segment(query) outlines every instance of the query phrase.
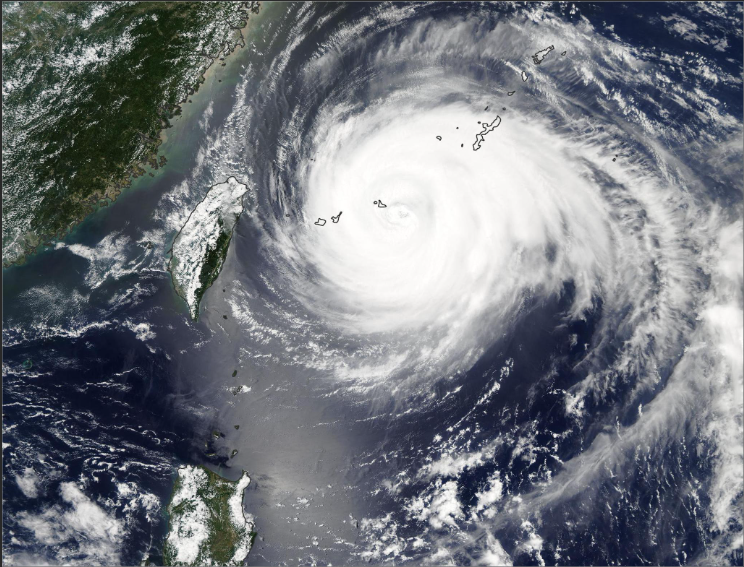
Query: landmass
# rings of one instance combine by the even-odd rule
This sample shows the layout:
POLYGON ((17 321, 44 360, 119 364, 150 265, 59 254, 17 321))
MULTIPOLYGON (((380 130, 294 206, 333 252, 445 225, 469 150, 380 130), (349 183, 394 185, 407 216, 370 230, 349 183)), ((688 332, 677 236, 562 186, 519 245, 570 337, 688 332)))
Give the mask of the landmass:
POLYGON ((3 267, 19 262, 39 246, 63 236, 90 213, 112 202, 133 179, 166 164, 164 156, 157 157, 163 130, 180 111, 180 107, 204 80, 204 72, 217 60, 222 60, 244 42, 242 33, 250 12, 259 12, 259 2, 4 2, 2 6, 2 71, 3 267))
POLYGON ((499 115, 489 124, 486 122, 481 123, 482 131, 476 134, 476 139, 473 145, 473 150, 476 151, 480 149, 481 145, 484 140, 486 135, 494 130, 500 125, 501 119, 499 115))
POLYGON ((171 500, 168 505, 169 525, 163 552, 163 565, 242 565, 250 551, 255 534, 252 516, 246 517, 243 508, 244 492, 251 479, 245 471, 237 482, 230 482, 201 466, 181 466, 179 470, 171 500))
POLYGON ((526 72, 524 71, 522 71, 521 74, 521 78, 523 82, 526 82, 528 80, 528 76, 526 72))
POLYGON ((199 304, 203 295, 219 275, 227 253, 235 225, 243 210, 243 197, 247 191, 247 186, 238 182, 235 177, 230 177, 225 182, 212 186, 204 198, 192 212, 174 240, 169 267, 176 291, 186 302, 192 319, 198 320, 199 304))
POLYGON ((552 44, 546 48, 537 52, 533 56, 533 62, 537 65, 539 65, 550 52, 555 48, 552 44))

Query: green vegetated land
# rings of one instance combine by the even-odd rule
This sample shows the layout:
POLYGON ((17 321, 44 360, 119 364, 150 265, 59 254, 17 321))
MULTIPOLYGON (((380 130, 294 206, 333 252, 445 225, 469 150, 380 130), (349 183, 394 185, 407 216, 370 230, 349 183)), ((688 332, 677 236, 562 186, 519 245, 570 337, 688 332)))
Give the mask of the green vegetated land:
POLYGON ((195 320, 198 317, 198 307, 204 294, 216 279, 221 270, 227 254, 232 235, 232 230, 228 231, 225 229, 224 224, 220 218, 219 223, 221 229, 220 234, 214 248, 209 248, 201 271, 199 275, 199 287, 196 292, 196 303, 197 307, 195 320))
POLYGON ((161 131, 179 111, 178 105, 197 89, 208 66, 243 43, 242 32, 250 13, 259 11, 258 2, 152 2, 130 3, 106 2, 26 2, 2 4, 3 59, 3 119, 3 263, 4 267, 20 260, 39 245, 62 236, 95 209, 112 201, 133 178, 146 173, 142 166, 161 167, 165 160, 157 156, 161 131))
MULTIPOLYGON (((236 525, 231 517, 230 500, 241 487, 237 482, 226 480, 204 467, 198 467, 198 473, 207 473, 198 485, 194 499, 184 499, 174 506, 170 504, 168 508, 171 524, 169 530, 173 530, 173 520, 195 513, 199 503, 204 504, 207 514, 203 519, 196 513, 195 521, 203 522, 207 535, 204 540, 179 542, 179 538, 166 540, 163 550, 163 565, 176 565, 181 564, 178 559, 178 551, 176 547, 179 543, 187 545, 197 545, 199 549, 194 565, 231 565, 244 559, 234 556, 240 546, 250 540, 251 546, 256 534, 252 531, 248 532, 247 527, 236 525)), ((173 492, 174 496, 182 490, 181 479, 177 478, 173 492)), ((242 503, 242 494, 239 495, 242 503)))

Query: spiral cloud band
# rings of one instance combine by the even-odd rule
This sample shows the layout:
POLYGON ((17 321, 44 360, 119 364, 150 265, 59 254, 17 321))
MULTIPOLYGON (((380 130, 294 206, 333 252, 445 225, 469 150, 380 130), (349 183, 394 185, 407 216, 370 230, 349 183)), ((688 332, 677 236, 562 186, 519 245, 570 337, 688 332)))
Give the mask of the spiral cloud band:
MULTIPOLYGON (((194 537, 232 561, 264 565, 742 565, 744 558, 744 33, 743 3, 261 2, 242 30, 244 46, 214 62, 201 87, 187 99, 160 149, 169 161, 26 264, 4 270, 3 369, 4 562, 146 564, 203 554, 194 537), (235 554, 213 537, 220 521, 204 510, 228 496, 196 502, 204 513, 183 515, 179 534, 174 469, 181 464, 196 479, 203 464, 236 483, 228 490, 240 541, 235 554)), ((113 9, 85 32, 108 38, 113 9)), ((126 60, 146 47, 135 37, 126 60)))
POLYGON ((422 357, 467 362, 467 353, 494 339, 500 321, 510 320, 526 293, 556 294, 568 278, 577 281, 576 312, 590 306, 595 287, 611 264, 612 249, 605 208, 586 177, 571 167, 563 148, 551 147, 549 135, 541 125, 517 119, 502 125, 497 135, 488 138, 480 152, 473 152, 470 142, 484 113, 474 110, 474 104, 455 103, 428 109, 441 90, 430 93, 416 92, 414 100, 395 100, 348 119, 321 116, 311 151, 316 157, 297 181, 305 190, 304 214, 309 220, 343 210, 345 215, 337 225, 318 229, 314 226, 293 233, 293 251, 318 271, 318 279, 293 282, 307 306, 326 320, 356 334, 414 333, 427 348, 422 357), (376 199, 387 205, 383 208, 375 205, 376 199))
MULTIPOLYGON (((251 342, 246 352, 307 370, 356 400, 386 392, 413 413, 446 412, 461 387, 472 393, 472 410, 443 421, 448 426, 424 447, 425 461, 389 480, 395 510, 362 525, 370 543, 362 558, 423 557, 442 563, 441 549, 472 561, 560 561, 560 545, 581 546, 575 515, 598 493, 619 516, 594 516, 603 527, 627 520, 644 501, 632 486, 656 493, 659 511, 683 493, 682 485, 694 478, 710 487, 708 504, 685 504, 685 514, 654 516, 655 528, 693 534, 709 543, 695 557, 735 558, 742 539, 729 526, 741 521, 742 345, 741 100, 741 79, 703 57, 689 61, 631 45, 565 6, 552 13, 540 7, 413 6, 337 7, 326 14, 307 4, 274 21, 275 38, 255 50, 262 58, 246 69, 226 125, 204 157, 214 179, 231 174, 250 186, 257 202, 249 217, 256 251, 237 259, 245 279, 230 306, 251 342), (663 487, 654 474, 696 454, 708 465, 691 466, 663 487), (480 478, 479 488, 465 499, 465 478, 480 478), (550 414, 549 435, 534 428, 550 414)), ((623 562, 637 555, 668 562, 671 552, 653 551, 640 535, 630 534, 623 562)), ((602 563, 621 556, 608 542, 591 557, 602 563)))

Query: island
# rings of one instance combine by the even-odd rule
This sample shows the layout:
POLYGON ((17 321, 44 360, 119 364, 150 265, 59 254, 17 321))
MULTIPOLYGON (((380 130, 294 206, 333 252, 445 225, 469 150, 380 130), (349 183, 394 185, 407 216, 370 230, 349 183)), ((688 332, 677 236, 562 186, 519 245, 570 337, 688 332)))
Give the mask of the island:
POLYGON ((550 46, 535 53, 532 57, 535 65, 539 65, 550 52, 554 49, 554 45, 550 45, 550 46))
POLYGON ((484 139, 486 135, 494 130, 500 125, 501 119, 498 115, 489 125, 486 121, 482 123, 482 131, 476 134, 476 139, 473 145, 473 150, 475 151, 479 150, 484 139))
POLYGON ((4 2, 2 8, 3 58, 2 128, 3 178, 2 237, 4 267, 22 262, 40 246, 61 238, 93 212, 113 202, 134 179, 163 167, 167 159, 159 153, 165 130, 204 81, 206 71, 217 62, 224 66, 224 60, 237 48, 245 45, 244 33, 250 15, 259 12, 259 2, 4 2))
POLYGON ((245 471, 237 482, 231 482, 200 466, 181 466, 178 471, 172 497, 167 507, 169 525, 163 552, 163 565, 242 565, 250 551, 255 535, 252 516, 246 517, 243 507, 244 492, 251 479, 245 471))
POLYGON ((169 268, 176 292, 186 301, 192 320, 197 320, 201 298, 219 275, 227 253, 235 225, 243 210, 243 197, 248 189, 247 185, 239 183, 235 177, 230 177, 224 182, 211 187, 204 198, 191 213, 176 237, 172 246, 169 268))

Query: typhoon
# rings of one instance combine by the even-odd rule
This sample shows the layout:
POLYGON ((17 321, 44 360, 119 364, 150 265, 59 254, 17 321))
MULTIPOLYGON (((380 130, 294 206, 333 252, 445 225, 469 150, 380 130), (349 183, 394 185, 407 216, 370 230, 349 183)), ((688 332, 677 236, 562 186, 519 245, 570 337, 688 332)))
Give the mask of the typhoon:
MULTIPOLYGON (((54 253, 79 258, 88 269, 79 291, 103 305, 71 334, 28 320, 3 333, 6 345, 23 349, 29 341, 70 340, 108 328, 125 330, 149 350, 138 356, 157 359, 168 400, 163 410, 179 419, 165 434, 178 462, 219 464, 254 479, 243 502, 258 535, 247 561, 262 564, 739 564, 743 562, 743 298, 742 5, 397 4, 263 6, 221 97, 194 119, 199 135, 188 174, 162 189, 154 212, 140 230, 95 244, 59 243, 54 253), (191 212, 218 200, 204 194, 228 180, 240 190, 242 208, 219 274, 198 303, 182 306, 170 288, 167 251, 191 212), (205 455, 202 439, 211 431, 215 450, 205 455), (130 251, 144 239, 155 247, 130 251)), ((44 511, 24 512, 19 524, 39 534, 61 502, 44 511)), ((199 274, 173 252, 191 245, 183 238, 171 251, 184 270, 199 274)), ((132 549, 114 547, 118 557, 138 557, 132 549)))
MULTIPOLYGON (((565 19, 536 7, 519 14, 480 6, 378 6, 350 19, 340 6, 326 15, 304 8, 285 23, 288 37, 265 71, 266 78, 235 112, 248 147, 234 143, 252 170, 245 178, 261 200, 256 210, 263 270, 272 287, 268 325, 296 364, 322 370, 325 378, 360 396, 386 400, 394 409, 390 436, 432 434, 406 466, 391 466, 383 482, 393 510, 363 522, 364 558, 374 561, 413 559, 441 562, 599 562, 684 562, 705 557, 741 561, 742 324, 741 307, 741 116, 701 90, 683 86, 699 73, 715 72, 718 84, 741 85, 740 80, 697 62, 683 65, 659 45, 643 50, 601 33, 585 18, 569 13, 565 19)), ((243 304, 234 303, 236 316, 255 321, 243 304)))

